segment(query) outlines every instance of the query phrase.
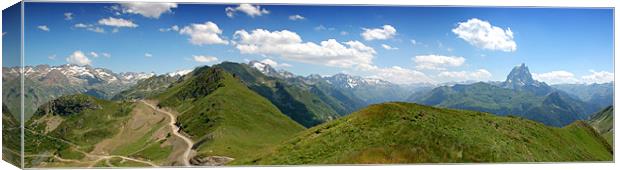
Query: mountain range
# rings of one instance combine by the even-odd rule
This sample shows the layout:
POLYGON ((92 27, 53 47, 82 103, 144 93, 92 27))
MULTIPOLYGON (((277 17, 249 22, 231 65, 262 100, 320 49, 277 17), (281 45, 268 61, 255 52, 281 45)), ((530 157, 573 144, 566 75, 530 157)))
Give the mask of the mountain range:
MULTIPOLYGON (((514 67, 504 82, 498 83, 488 83, 480 82, 472 84, 458 84, 450 86, 442 86, 427 92, 421 93, 410 101, 422 104, 441 107, 473 110, 494 113, 500 115, 510 115, 522 117, 541 122, 548 125, 561 127, 572 123, 577 120, 586 120, 590 114, 601 108, 600 104, 593 104, 583 101, 564 91, 556 89, 544 83, 533 79, 528 67, 523 64, 522 65, 514 67)), ((606 96, 613 96, 613 93, 607 93, 606 96)))
MULTIPOLYGON (((24 112, 27 120, 41 104, 64 95, 82 93, 88 93, 103 99, 108 99, 120 92, 134 85, 139 80, 153 76, 155 73, 141 73, 131 72, 115 73, 107 69, 101 68, 95 68, 88 66, 82 66, 67 64, 68 65, 52 66, 47 65, 29 66, 24 67, 24 112)), ((2 71, 3 75, 3 82, 7 82, 3 86, 3 97, 9 109, 14 110, 18 110, 20 93, 20 67, 4 67, 2 71)))
MULTIPOLYGON (((27 167, 124 167, 169 166, 245 165, 265 164, 269 165, 359 163, 505 162, 608 161, 612 159, 613 119, 613 107, 604 109, 579 96, 586 93, 567 92, 533 79, 526 65, 515 66, 504 82, 480 82, 464 84, 402 86, 377 79, 340 74, 329 76, 312 75, 301 76, 282 70, 277 70, 267 64, 255 61, 247 63, 228 62, 158 75, 144 73, 114 74, 103 69, 66 65, 57 67, 34 69, 26 75, 28 81, 36 82, 25 95, 34 98, 50 94, 47 90, 56 88, 58 97, 49 96, 34 108, 31 118, 25 119, 25 163, 27 167), (52 68, 65 68, 63 76, 55 76, 52 68), (43 84, 48 76, 55 77, 51 84, 43 84), (420 104, 400 102, 409 98, 420 104), (77 73, 69 70, 83 70, 89 73, 77 73)), ((11 135, 10 126, 17 124, 9 106, 3 108, 3 131, 11 135)), ((599 96, 607 95, 604 86, 588 85, 585 91, 597 91, 599 96)))

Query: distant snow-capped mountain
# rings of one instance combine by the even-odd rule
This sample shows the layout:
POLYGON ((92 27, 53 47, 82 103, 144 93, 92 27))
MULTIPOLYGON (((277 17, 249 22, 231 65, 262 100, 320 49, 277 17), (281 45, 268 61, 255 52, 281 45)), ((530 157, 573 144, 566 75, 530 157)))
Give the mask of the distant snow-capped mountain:
MULTIPOLYGON (((33 81, 42 81, 46 83, 68 83, 71 85, 84 85, 109 84, 134 84, 139 80, 148 78, 155 75, 154 73, 134 72, 129 72, 115 73, 110 70, 102 68, 94 68, 90 66, 82 66, 67 64, 66 65, 54 66, 45 65, 29 66, 24 67, 24 77, 33 81)), ((8 77, 15 77, 19 76, 19 67, 3 68, 3 76, 8 77)))

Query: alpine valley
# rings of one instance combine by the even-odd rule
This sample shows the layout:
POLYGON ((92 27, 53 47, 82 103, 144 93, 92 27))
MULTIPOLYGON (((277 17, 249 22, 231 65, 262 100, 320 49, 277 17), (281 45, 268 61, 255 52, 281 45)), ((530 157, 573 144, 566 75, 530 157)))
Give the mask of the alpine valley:
MULTIPOLYGON (((528 162, 613 161, 613 82, 604 84, 564 84, 550 85, 534 79, 525 64, 514 67, 504 82, 478 82, 468 83, 401 85, 374 78, 366 78, 341 73, 329 76, 314 74, 300 76, 259 61, 245 63, 223 62, 215 65, 158 75, 151 73, 115 73, 107 69, 73 65, 24 67, 24 151, 25 167, 150 167, 175 166, 252 165, 415 163, 528 162)), ((20 68, 3 68, 3 132, 4 154, 8 160, 17 160, 20 145, 11 135, 19 132, 20 68)))

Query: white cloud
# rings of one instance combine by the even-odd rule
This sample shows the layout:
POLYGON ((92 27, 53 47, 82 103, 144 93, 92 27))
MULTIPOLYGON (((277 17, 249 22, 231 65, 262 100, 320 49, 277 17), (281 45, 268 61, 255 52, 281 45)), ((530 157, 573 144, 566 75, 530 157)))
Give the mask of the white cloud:
POLYGON ((52 60, 56 60, 57 55, 53 54, 55 55, 52 55, 48 56, 48 59, 52 60))
POLYGON ((67 12, 68 13, 64 13, 65 19, 66 20, 72 20, 73 18, 73 13, 67 12))
POLYGON ((323 31, 327 30, 328 31, 332 31, 336 29, 332 27, 327 27, 323 25, 320 25, 316 27, 315 26, 314 30, 319 31, 323 31))
POLYGON ((387 50, 397 50, 400 48, 390 46, 386 44, 381 44, 382 47, 387 50))
POLYGON ((94 32, 99 33, 105 33, 105 29, 104 29, 100 27, 95 26, 91 24, 87 24, 79 23, 74 25, 74 28, 79 28, 94 32))
POLYGON ((462 57, 454 56, 429 55, 423 55, 419 56, 416 56, 412 59, 416 65, 416 69, 423 70, 445 70, 445 67, 455 67, 463 65, 466 59, 462 57))
POLYGON ((160 32, 164 32, 175 31, 175 32, 179 31, 180 28, 178 27, 180 26, 174 25, 169 28, 160 28, 159 30, 160 32))
POLYGON ((372 29, 366 28, 362 28, 364 31, 361 35, 364 39, 368 41, 373 40, 383 40, 393 38, 397 31, 396 30, 393 26, 389 25, 385 25, 381 28, 376 28, 372 29))
POLYGON ((516 43, 513 38, 513 33, 510 28, 505 29, 505 30, 499 27, 491 25, 488 21, 484 21, 476 18, 472 18, 465 22, 460 22, 456 28, 452 29, 452 32, 456 34, 460 38, 466 41, 470 44, 479 48, 491 50, 498 50, 506 52, 511 52, 516 51, 517 47, 516 43))
POLYGON ((440 72, 438 76, 442 78, 446 78, 454 80, 462 80, 460 81, 467 80, 481 80, 488 79, 492 77, 492 74, 488 71, 484 69, 479 69, 475 71, 448 71, 440 72))
POLYGON ((416 45, 419 43, 415 40, 413 39, 409 41, 413 44, 411 45, 416 45))
POLYGON ((267 30, 257 29, 250 32, 243 30, 239 30, 234 33, 235 43, 235 47, 243 54, 258 54, 279 56, 284 59, 302 62, 306 63, 317 64, 335 67, 342 67, 347 68, 355 66, 368 66, 372 64, 372 59, 376 53, 374 49, 365 45, 358 41, 339 42, 334 39, 330 39, 322 41, 318 44, 311 42, 303 42, 301 38, 297 33, 286 30, 272 32, 267 30))
POLYGON ((107 53, 101 53, 101 55, 107 58, 110 58, 111 56, 111 54, 107 53))
POLYGON ((345 35, 346 35, 350 34, 346 31, 342 31, 341 30, 340 35, 344 36, 345 35))
POLYGON ((565 84, 584 83, 588 84, 597 83, 605 83, 614 81, 614 74, 610 72, 604 71, 598 71, 590 70, 590 74, 579 77, 572 73, 567 71, 561 70, 556 71, 552 71, 544 73, 532 73, 533 78, 537 80, 542 81, 549 84, 565 84))
POLYGON ((194 61, 204 63, 217 61, 218 59, 218 58, 211 56, 195 55, 194 54, 193 59, 194 61))
POLYGON ((292 15, 288 17, 289 19, 290 20, 295 21, 299 20, 303 20, 306 18, 302 16, 297 14, 298 15, 292 15))
POLYGON ((260 61, 262 63, 267 64, 275 68, 280 67, 291 67, 293 66, 287 63, 279 63, 273 60, 269 59, 265 59, 260 61))
POLYGON ((228 44, 228 41, 220 37, 223 31, 214 23, 209 21, 203 24, 192 24, 179 30, 180 35, 188 35, 190 43, 195 45, 214 44, 228 44))
POLYGON ((398 66, 394 66, 386 68, 379 68, 375 66, 371 66, 362 70, 374 74, 369 78, 375 78, 385 80, 393 83, 400 84, 426 83, 434 83, 435 81, 430 78, 425 74, 419 71, 403 68, 398 66))
POLYGON ((259 5, 254 6, 250 4, 240 4, 240 5, 234 8, 233 7, 229 7, 225 8, 226 15, 231 18, 234 17, 235 13, 239 11, 244 13, 251 17, 262 16, 263 14, 267 14, 271 13, 267 10, 258 6, 259 5))
POLYGON ((48 26, 46 25, 39 25, 41 26, 37 26, 37 28, 43 31, 49 32, 50 30, 48 26))
POLYGON ((573 73, 566 71, 560 70, 558 71, 553 71, 545 73, 532 73, 532 77, 537 80, 542 81, 548 84, 555 84, 572 83, 576 83, 580 80, 577 79, 573 73))
POLYGON ((95 52, 91 52, 89 53, 91 57, 97 58, 100 56, 95 52))
POLYGON ((605 71, 598 71, 590 70, 590 75, 583 76, 581 77, 583 82, 586 83, 590 84, 593 83, 605 83, 614 81, 614 73, 609 72, 605 71))
POLYGON ((74 51, 70 56, 66 58, 66 61, 71 64, 74 64, 82 66, 85 65, 90 65, 91 63, 91 61, 83 52, 79 51, 74 51))
POLYGON ((131 2, 127 3, 121 3, 121 5, 123 13, 138 14, 148 18, 151 18, 158 19, 162 14, 172 12, 171 8, 177 8, 177 4, 175 3, 161 3, 141 2, 131 2))
POLYGON ((101 19, 98 21, 99 24, 108 26, 117 27, 124 27, 133 28, 138 27, 138 25, 129 20, 127 20, 120 18, 116 18, 111 17, 107 18, 101 19))
POLYGON ((144 56, 148 58, 153 57, 153 55, 149 53, 145 53, 144 56))

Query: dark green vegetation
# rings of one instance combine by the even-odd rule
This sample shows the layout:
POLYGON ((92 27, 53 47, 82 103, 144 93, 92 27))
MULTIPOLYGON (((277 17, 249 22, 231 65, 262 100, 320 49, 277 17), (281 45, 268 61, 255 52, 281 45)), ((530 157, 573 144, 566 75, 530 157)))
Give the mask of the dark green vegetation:
POLYGON ((180 113, 177 125, 197 143, 193 146, 198 150, 198 157, 211 156, 224 156, 236 158, 240 158, 255 152, 260 149, 279 143, 305 128, 283 114, 272 104, 266 99, 249 89, 236 77, 217 67, 210 67, 204 66, 185 76, 184 80, 174 84, 165 92, 155 97, 160 101, 159 106, 173 108, 180 113))
POLYGON ((21 158, 20 154, 21 150, 21 136, 20 123, 18 118, 15 118, 6 105, 3 102, 2 107, 2 159, 18 167, 21 167, 21 158))
POLYGON ((355 99, 345 95, 340 95, 336 98, 328 94, 333 93, 338 93, 333 91, 325 91, 325 86, 318 86, 301 83, 290 83, 280 78, 267 76, 260 72, 260 71, 245 64, 241 64, 228 62, 224 62, 213 67, 223 69, 239 78, 246 86, 270 101, 281 111, 295 121, 307 127, 311 127, 326 121, 334 119, 351 112, 364 104, 358 103, 360 99, 355 99), (354 103, 343 102, 345 101, 353 101, 354 103))
POLYGON ((555 128, 521 118, 495 116, 487 113, 461 110, 443 109, 407 103, 386 103, 373 105, 345 117, 314 127, 303 132, 279 146, 253 159, 236 160, 234 164, 266 164, 270 165, 311 164, 406 163, 438 163, 461 162, 548 162, 581 161, 609 161, 613 159, 611 146, 588 125, 579 121, 563 128, 555 128))
POLYGON ((613 106, 610 106, 598 112, 593 114, 588 122, 591 126, 595 129, 608 141, 610 145, 613 145, 614 131, 614 110, 613 106))
POLYGON ((560 127, 567 125, 577 120, 586 120, 589 114, 599 109, 595 106, 574 98, 564 92, 556 90, 542 82, 539 82, 532 79, 526 66, 522 65, 513 69, 505 82, 495 85, 481 82, 467 85, 459 84, 451 86, 442 86, 425 93, 419 94, 420 96, 414 98, 414 102, 427 105, 450 108, 473 110, 493 113, 500 115, 512 115, 522 117, 540 122, 548 125, 560 127))
MULTIPOLYGON (((26 122, 25 139, 25 155, 38 155, 42 154, 55 155, 65 159, 80 159, 84 157, 84 152, 90 152, 97 143, 117 133, 121 128, 119 123, 129 118, 129 112, 132 110, 133 104, 121 102, 113 102, 97 99, 91 96, 80 94, 75 95, 63 96, 43 105, 38 109, 31 119, 26 122)), ((29 157, 26 160, 26 167, 37 166, 40 162, 49 160, 34 159, 29 157)))
POLYGON ((158 76, 154 76, 143 80, 139 80, 136 85, 133 86, 128 89, 123 91, 116 95, 112 98, 113 100, 132 99, 142 99, 154 96, 159 94, 163 92, 173 83, 179 80, 179 76, 160 75, 158 76))

